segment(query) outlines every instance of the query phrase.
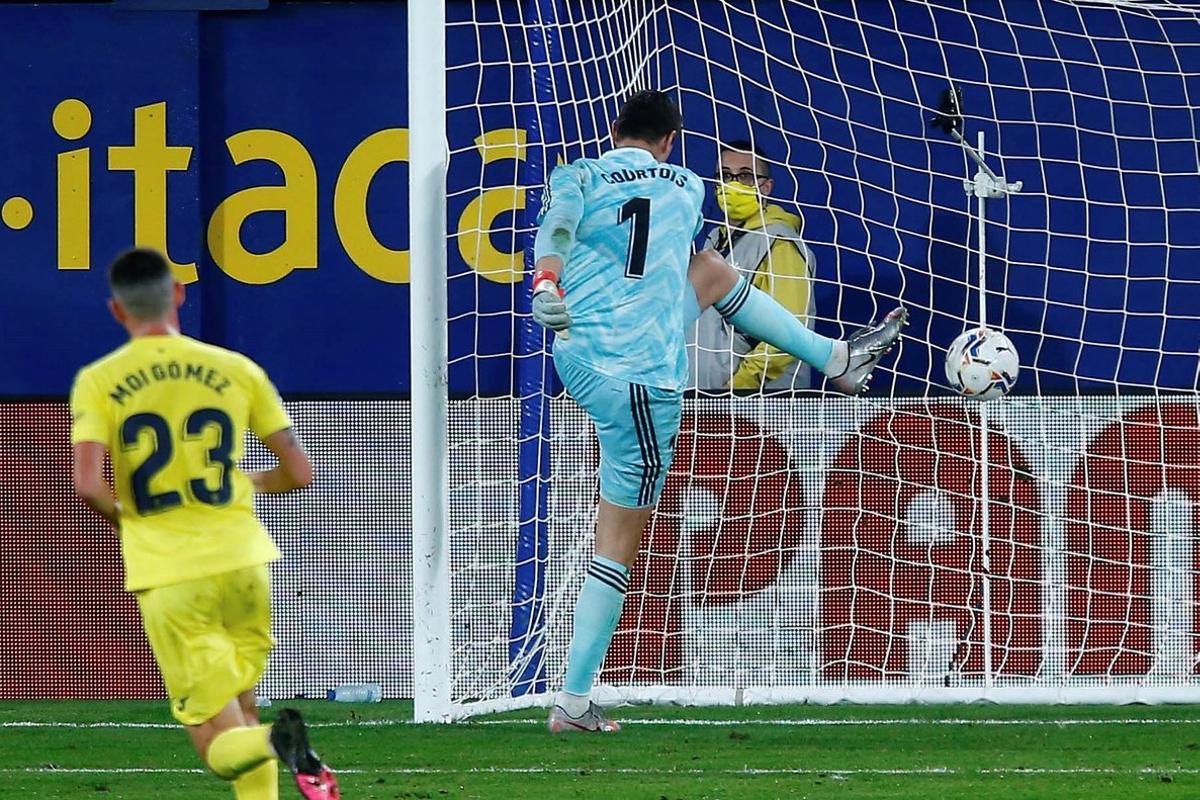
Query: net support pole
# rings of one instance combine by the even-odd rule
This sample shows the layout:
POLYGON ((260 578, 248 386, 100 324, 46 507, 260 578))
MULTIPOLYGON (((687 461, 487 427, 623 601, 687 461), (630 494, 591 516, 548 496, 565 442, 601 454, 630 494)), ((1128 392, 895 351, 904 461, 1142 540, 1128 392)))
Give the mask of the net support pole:
POLYGON ((524 179, 527 189, 525 220, 527 239, 525 250, 526 277, 513 300, 517 316, 516 385, 519 402, 518 438, 519 516, 509 641, 510 693, 515 697, 540 694, 548 690, 545 667, 546 573, 549 561, 549 504, 551 469, 551 410, 547 388, 553 384, 553 368, 549 355, 548 335, 530 316, 533 267, 533 230, 543 202, 543 187, 552 165, 547 163, 547 144, 561 141, 555 114, 552 68, 559 50, 554 27, 557 17, 553 0, 525 0, 524 13, 532 72, 533 95, 521 122, 528 132, 524 179))
POLYGON ((442 722, 450 720, 450 640, 447 410, 447 334, 446 177, 449 157, 446 135, 445 38, 445 0, 420 0, 407 3, 409 156, 411 381, 411 439, 414 719, 420 722, 442 722))
MULTIPOLYGON (((961 93, 952 85, 943 95, 939 111, 930 123, 948 133, 959 144, 976 167, 974 176, 963 181, 966 194, 977 201, 978 281, 979 328, 987 328, 986 202, 988 198, 1003 199, 1022 190, 1021 181, 1009 183, 986 164, 985 136, 983 130, 978 133, 976 146, 972 146, 962 132, 964 120, 960 105, 961 93)), ((991 594, 990 471, 989 439, 990 435, 990 412, 987 402, 979 406, 980 447, 979 470, 980 519, 981 531, 980 538, 981 556, 980 560, 983 640, 984 682, 983 696, 987 698, 994 685, 991 594)))
MULTIPOLYGON (((990 508, 989 409, 987 403, 982 403, 979 410, 981 434, 980 456, 981 538, 982 595, 984 676, 985 693, 993 687, 992 638, 990 540, 990 508)), ((982 328, 987 328, 986 234, 986 220, 987 180, 995 180, 995 175, 988 170, 982 160, 985 153, 985 133, 979 130, 978 137, 979 168, 975 177, 975 195, 977 200, 978 220, 979 320, 982 328)))

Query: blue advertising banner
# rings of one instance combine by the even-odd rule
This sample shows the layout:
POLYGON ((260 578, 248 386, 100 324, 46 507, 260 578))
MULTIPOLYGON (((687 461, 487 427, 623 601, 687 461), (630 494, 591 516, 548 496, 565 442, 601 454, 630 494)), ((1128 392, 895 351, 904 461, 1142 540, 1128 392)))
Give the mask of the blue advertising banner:
MULTIPOLYGON (((8 396, 65 395, 76 368, 119 344, 124 335, 107 315, 104 269, 114 254, 136 242, 165 249, 189 294, 182 321, 186 331, 253 356, 288 394, 404 393, 408 390, 407 81, 405 10, 403 4, 277 6, 268 13, 121 12, 104 6, 0 7, 0 70, 19 78, 0 87, 5 116, 0 128, 1 275, 0 314, 8 334, 0 340, 5 376, 0 392, 8 396)), ((488 330, 462 339, 454 374, 456 392, 508 392, 512 320, 494 314, 479 322, 488 330)), ((456 232, 479 197, 478 123, 453 129, 456 160, 473 191, 452 194, 449 230, 456 232)), ((452 281, 452 314, 459 324, 474 309, 511 310, 511 283, 452 281)), ((451 246, 450 273, 469 274, 474 267, 451 246)), ((498 137, 513 136, 512 110, 498 137)))
POLYGON ((182 319, 186 331, 251 354, 288 392, 403 391, 407 383, 406 268, 400 253, 405 245, 405 43, 403 6, 365 5, 342 10, 331 6, 282 7, 267 14, 127 13, 100 6, 0 8, 0 70, 22 78, 4 84, 5 123, 0 126, 0 197, 24 197, 33 210, 31 223, 0 228, 4 281, 0 310, 10 334, 0 344, 7 394, 63 394, 76 368, 119 343, 122 336, 105 309, 104 267, 114 254, 136 242, 165 249, 190 294, 182 319))
MULTIPOLYGON (((928 132, 929 106, 952 77, 964 87, 972 131, 981 129, 1000 147, 1007 176, 1025 181, 1025 193, 988 212, 999 223, 989 251, 990 318, 1013 337, 1025 361, 1019 391, 1195 386, 1200 335, 1193 256, 1200 244, 1194 98, 1200 90, 1200 35, 1183 27, 1150 24, 1118 9, 1078 8, 1063 3, 972 4, 970 13, 939 4, 862 4, 840 16, 798 3, 758 2, 754 16, 722 4, 717 24, 701 23, 718 3, 679 0, 652 22, 673 49, 648 66, 663 87, 679 87, 687 132, 674 159, 707 176, 715 171, 717 141, 750 135, 788 170, 778 170, 775 194, 803 213, 805 239, 817 254, 817 330, 839 336, 901 299, 913 310, 913 327, 894 371, 880 372, 878 390, 939 391, 942 351, 974 316, 971 222, 960 179, 967 174, 959 147, 928 132)), ((288 394, 402 394, 408 391, 407 60, 403 3, 275 4, 265 11, 127 10, 121 5, 0 6, 0 152, 0 397, 63 396, 76 369, 123 339, 105 308, 104 268, 114 254, 136 242, 165 249, 189 291, 182 322, 189 333, 249 353, 288 394)), ((512 394, 515 317, 528 223, 524 169, 533 102, 533 71, 518 1, 476 5, 450 0, 448 207, 452 393, 512 394)), ((560 113, 560 145, 547 141, 536 163, 591 153, 568 140, 590 139, 598 148, 611 97, 586 113, 560 113)), ((562 60, 599 56, 603 41, 564 35, 562 60)), ((555 90, 586 92, 588 75, 555 90)))

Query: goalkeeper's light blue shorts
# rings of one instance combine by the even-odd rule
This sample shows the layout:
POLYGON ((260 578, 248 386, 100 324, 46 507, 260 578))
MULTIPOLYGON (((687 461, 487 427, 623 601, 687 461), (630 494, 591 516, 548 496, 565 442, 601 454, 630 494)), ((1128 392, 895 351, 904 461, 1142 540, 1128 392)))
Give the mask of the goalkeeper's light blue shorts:
POLYGON ((642 508, 655 505, 661 495, 673 454, 680 425, 683 392, 638 385, 600 374, 567 357, 556 355, 555 364, 558 374, 571 396, 586 412, 594 424, 600 451, 600 497, 614 505, 627 508, 642 508))

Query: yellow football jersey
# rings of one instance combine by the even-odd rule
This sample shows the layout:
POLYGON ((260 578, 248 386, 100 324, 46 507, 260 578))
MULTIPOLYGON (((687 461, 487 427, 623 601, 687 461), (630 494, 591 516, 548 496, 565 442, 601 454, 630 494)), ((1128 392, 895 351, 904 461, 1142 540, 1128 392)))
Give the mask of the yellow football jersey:
POLYGON ((126 588, 133 591, 172 584, 266 563, 279 557, 279 552, 255 515, 252 484, 240 467, 247 429, 262 438, 291 426, 278 394, 262 368, 243 355, 180 335, 140 336, 78 372, 72 391, 72 443, 88 441, 104 444, 111 454, 117 496, 121 504, 120 533, 126 572, 126 588))

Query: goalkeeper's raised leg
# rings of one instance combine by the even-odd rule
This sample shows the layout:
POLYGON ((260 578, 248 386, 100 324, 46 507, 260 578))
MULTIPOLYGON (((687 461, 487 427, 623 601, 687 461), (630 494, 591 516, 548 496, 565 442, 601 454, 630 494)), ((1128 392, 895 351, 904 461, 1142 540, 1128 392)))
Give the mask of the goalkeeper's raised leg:
POLYGON ((867 390, 872 373, 881 358, 891 350, 907 322, 907 311, 901 307, 895 308, 881 320, 857 331, 844 340, 834 340, 816 333, 768 294, 755 287, 735 270, 717 251, 710 249, 696 254, 691 258, 688 275, 692 293, 685 293, 685 325, 694 322, 703 310, 712 306, 738 331, 774 346, 814 366, 829 378, 833 387, 846 394, 861 394, 867 390))

